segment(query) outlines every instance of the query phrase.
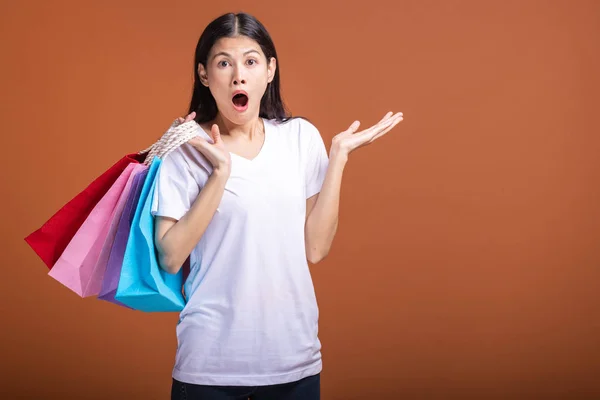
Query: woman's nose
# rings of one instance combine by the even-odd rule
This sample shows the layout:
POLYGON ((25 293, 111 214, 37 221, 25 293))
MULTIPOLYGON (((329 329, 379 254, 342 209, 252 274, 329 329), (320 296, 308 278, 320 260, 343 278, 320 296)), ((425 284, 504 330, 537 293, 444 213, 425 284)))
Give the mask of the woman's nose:
POLYGON ((234 76, 234 82, 233 80, 234 85, 244 84, 247 82, 246 81, 243 75, 244 73, 243 68, 239 68, 239 67, 235 69, 234 76))

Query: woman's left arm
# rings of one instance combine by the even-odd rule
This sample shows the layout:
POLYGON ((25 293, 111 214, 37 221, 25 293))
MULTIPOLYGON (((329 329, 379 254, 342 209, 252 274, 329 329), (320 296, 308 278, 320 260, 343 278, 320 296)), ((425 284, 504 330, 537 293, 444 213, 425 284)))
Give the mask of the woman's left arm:
POLYGON ((368 144, 387 133, 398 123, 403 119, 402 113, 393 114, 389 112, 384 118, 372 127, 356 133, 361 122, 355 121, 347 130, 340 133, 333 138, 329 158, 329 165, 320 192, 306 200, 306 210, 305 239, 307 260, 315 265, 327 256, 330 250, 338 227, 339 205, 342 178, 344 169, 351 152, 358 148, 368 144))

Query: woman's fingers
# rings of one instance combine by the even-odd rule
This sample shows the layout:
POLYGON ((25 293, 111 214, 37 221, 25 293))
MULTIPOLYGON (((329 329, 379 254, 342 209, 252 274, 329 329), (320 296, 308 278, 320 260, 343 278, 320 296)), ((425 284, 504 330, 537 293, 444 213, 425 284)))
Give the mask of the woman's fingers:
POLYGON ((360 121, 356 120, 351 124, 347 130, 347 132, 355 133, 356 131, 360 125, 360 121))
POLYGON ((362 135, 367 135, 373 132, 373 130, 377 129, 378 126, 386 121, 392 114, 392 112, 389 112, 385 114, 383 118, 374 125, 362 131, 357 133, 357 134, 362 135))
POLYGON ((389 111, 391 112, 386 113, 383 118, 374 125, 371 127, 367 129, 360 133, 371 133, 373 129, 374 130, 376 129, 383 124, 387 124, 385 123, 388 122, 393 113, 393 112, 389 111))
POLYGON ((203 138, 199 136, 196 136, 192 138, 187 142, 198 148, 199 147, 203 148, 207 146, 208 144, 208 142, 203 138))
POLYGON ((381 123, 388 118, 394 113, 390 111, 391 112, 386 113, 384 117, 378 122, 378 124, 381 123))
POLYGON ((392 129, 400 122, 404 119, 402 115, 396 117, 392 123, 385 128, 377 132, 376 133, 372 138, 370 138, 369 142, 371 142, 384 135, 392 129))
POLYGON ((361 142, 361 146, 368 144, 387 133, 401 121, 403 120, 403 114, 401 112, 391 115, 391 113, 387 113, 385 117, 378 123, 374 125, 368 129, 356 134, 362 138, 361 142))
POLYGON ((387 129, 387 127, 395 125, 398 121, 402 119, 403 115, 401 112, 399 112, 376 125, 376 128, 374 129, 376 133, 381 131, 387 129))
POLYGON ((185 117, 179 117, 177 118, 177 122, 180 124, 188 122, 194 119, 197 113, 193 112, 189 114, 184 118, 185 117))
POLYGON ((219 128, 217 124, 213 124, 211 128, 211 134, 212 138, 214 141, 214 143, 217 143, 221 140, 219 128))
POLYGON ((371 137, 376 135, 394 123, 397 119, 403 117, 401 112, 394 114, 392 112, 388 112, 379 122, 367 129, 363 131, 358 133, 362 136, 367 136, 371 137))
POLYGON ((194 112, 190 113, 186 118, 186 122, 190 121, 195 118, 196 113, 194 112))
POLYGON ((389 125, 394 123, 399 118, 401 118, 403 114, 400 112, 397 113, 393 115, 390 114, 390 116, 379 124, 381 129, 382 126, 383 127, 389 126, 389 125))

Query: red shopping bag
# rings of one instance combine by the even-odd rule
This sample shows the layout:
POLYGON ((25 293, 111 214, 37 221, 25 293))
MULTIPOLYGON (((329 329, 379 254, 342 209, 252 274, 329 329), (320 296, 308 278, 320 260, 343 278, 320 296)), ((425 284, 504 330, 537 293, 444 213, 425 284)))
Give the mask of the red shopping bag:
POLYGON ((144 163, 147 152, 128 154, 118 161, 60 209, 38 229, 24 239, 50 270, 52 268, 78 230, 96 205, 112 186, 130 163, 144 163))

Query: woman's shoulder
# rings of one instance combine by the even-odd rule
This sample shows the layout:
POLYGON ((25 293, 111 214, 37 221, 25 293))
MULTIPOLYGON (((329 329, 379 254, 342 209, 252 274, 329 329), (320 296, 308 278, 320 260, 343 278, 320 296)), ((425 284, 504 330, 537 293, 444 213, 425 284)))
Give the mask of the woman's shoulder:
POLYGON ((277 142, 284 148, 292 149, 299 154, 305 155, 311 152, 315 145, 322 141, 319 130, 317 128, 310 120, 304 117, 298 117, 282 122, 278 122, 274 120, 270 122, 277 126, 276 130, 277 142))
MULTIPOLYGON (((210 170, 212 167, 210 163, 205 158, 195 147, 188 142, 183 142, 174 147, 168 154, 163 157, 163 160, 169 160, 172 164, 176 164, 177 167, 193 170, 199 167, 205 170, 210 170)), ((194 122, 195 134, 212 143, 213 140, 201 125, 194 122)))
POLYGON ((279 121, 272 119, 267 122, 275 126, 277 130, 281 135, 300 140, 313 137, 315 134, 319 136, 319 130, 307 117, 296 117, 295 118, 291 118, 285 121, 279 121))
POLYGON ((282 121, 278 121, 277 119, 264 119, 269 123, 277 126, 283 128, 298 128, 315 127, 308 117, 302 116, 296 116, 294 117, 290 117, 282 121))
POLYGON ((175 148, 162 158, 163 164, 163 168, 174 169, 180 170, 182 174, 185 170, 198 181, 204 180, 212 171, 212 166, 208 160, 196 149, 189 143, 185 142, 175 148))

